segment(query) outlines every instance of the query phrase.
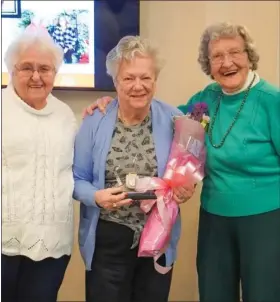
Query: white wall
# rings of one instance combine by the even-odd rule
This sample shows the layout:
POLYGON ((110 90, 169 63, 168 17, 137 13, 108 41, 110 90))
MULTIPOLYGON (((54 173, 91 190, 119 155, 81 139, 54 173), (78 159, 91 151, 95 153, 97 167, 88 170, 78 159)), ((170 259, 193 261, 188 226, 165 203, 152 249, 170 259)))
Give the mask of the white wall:
MULTIPOLYGON (((280 40, 280 23, 279 19, 280 7, 280 1, 141 1, 141 35, 149 38, 157 43, 167 61, 166 65, 159 78, 157 93, 157 97, 171 104, 177 105, 186 102, 189 97, 198 90, 204 87, 208 80, 202 73, 197 62, 198 46, 201 33, 208 24, 217 21, 227 20, 244 24, 249 28, 256 41, 261 58, 259 72, 262 77, 274 84, 280 86, 280 60, 279 56, 280 40)), ((182 207, 183 219, 183 232, 179 250, 179 258, 175 269, 171 292, 170 301, 193 301, 198 300, 195 261, 198 211, 199 201, 199 190, 189 203, 182 207)), ((76 243, 74 252, 60 295, 60 301, 84 301, 84 269, 76 243)), ((70 105, 80 121, 82 109, 104 93, 95 92, 55 91, 55 95, 70 105)), ((76 204, 76 215, 79 209, 76 204)))

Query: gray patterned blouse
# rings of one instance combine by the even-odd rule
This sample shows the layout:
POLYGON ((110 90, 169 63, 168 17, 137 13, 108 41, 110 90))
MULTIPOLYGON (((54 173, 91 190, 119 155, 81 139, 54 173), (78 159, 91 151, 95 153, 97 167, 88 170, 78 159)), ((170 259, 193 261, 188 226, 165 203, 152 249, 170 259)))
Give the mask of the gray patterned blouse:
MULTIPOLYGON (((152 134, 152 124, 151 115, 149 114, 140 125, 126 127, 120 119, 117 120, 111 143, 111 147, 107 157, 105 177, 105 186, 106 188, 118 186, 115 173, 115 168, 118 167, 118 174, 123 184, 125 185, 125 178, 128 173, 135 172, 140 176, 157 176, 157 163, 154 144, 152 134)), ((131 205, 122 207, 114 211, 109 211, 105 209, 101 209, 100 218, 104 220, 110 221, 125 225, 134 231, 134 239, 131 248, 137 247, 141 233, 147 216, 139 207, 139 202, 135 201, 131 205)))

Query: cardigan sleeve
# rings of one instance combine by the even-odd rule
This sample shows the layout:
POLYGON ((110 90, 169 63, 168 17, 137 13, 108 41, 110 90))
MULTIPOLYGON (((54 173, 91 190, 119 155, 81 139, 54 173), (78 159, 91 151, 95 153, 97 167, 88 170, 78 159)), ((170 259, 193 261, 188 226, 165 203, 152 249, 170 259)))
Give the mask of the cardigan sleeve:
POLYGON ((83 203, 87 206, 93 206, 98 207, 95 201, 95 192, 99 189, 93 186, 93 157, 92 152, 94 141, 95 132, 93 126, 92 116, 88 116, 83 122, 76 136, 74 150, 74 161, 73 165, 74 185, 74 191, 73 198, 83 203))

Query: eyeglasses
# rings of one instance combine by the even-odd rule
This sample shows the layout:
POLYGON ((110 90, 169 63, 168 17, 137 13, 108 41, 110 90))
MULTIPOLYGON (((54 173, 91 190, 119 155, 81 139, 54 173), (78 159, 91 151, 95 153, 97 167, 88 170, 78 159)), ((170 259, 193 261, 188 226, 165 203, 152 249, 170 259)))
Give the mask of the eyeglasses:
POLYGON ((155 83, 155 79, 154 78, 150 76, 146 76, 141 78, 140 79, 135 77, 129 76, 130 77, 119 78, 118 81, 120 83, 123 85, 131 87, 137 84, 137 83, 141 85, 150 87, 151 86, 155 83))
POLYGON ((40 77, 47 77, 53 75, 54 71, 55 73, 55 68, 47 65, 41 65, 36 68, 34 68, 34 66, 27 64, 27 65, 15 66, 15 67, 19 72, 22 76, 27 77, 32 77, 35 71, 36 71, 39 73, 40 77))
POLYGON ((209 57, 210 60, 212 64, 220 64, 224 63, 226 56, 232 63, 232 61, 241 59, 243 58, 245 53, 246 53, 246 49, 242 50, 240 49, 237 49, 233 50, 228 51, 230 52, 222 53, 217 53, 209 57))

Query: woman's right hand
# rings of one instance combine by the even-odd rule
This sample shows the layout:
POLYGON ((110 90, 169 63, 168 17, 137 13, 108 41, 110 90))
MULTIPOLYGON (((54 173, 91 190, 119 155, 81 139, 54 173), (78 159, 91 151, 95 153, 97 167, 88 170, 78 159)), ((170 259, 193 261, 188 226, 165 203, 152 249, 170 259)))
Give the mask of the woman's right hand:
POLYGON ((95 196, 95 201, 98 206, 105 209, 110 210, 116 210, 121 207, 124 206, 131 204, 132 200, 130 199, 126 199, 127 195, 127 192, 123 192, 123 187, 116 187, 114 188, 110 188, 96 191, 95 196))
POLYGON ((98 109, 100 111, 104 114, 106 113, 106 108, 108 105, 113 99, 113 98, 109 96, 105 96, 95 100, 97 101, 93 103, 83 110, 83 118, 84 118, 88 115, 92 115, 94 111, 94 110, 98 109))

